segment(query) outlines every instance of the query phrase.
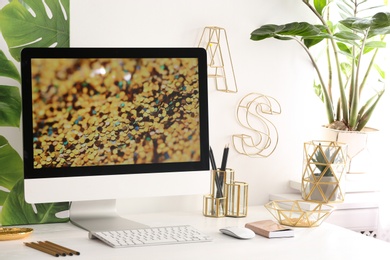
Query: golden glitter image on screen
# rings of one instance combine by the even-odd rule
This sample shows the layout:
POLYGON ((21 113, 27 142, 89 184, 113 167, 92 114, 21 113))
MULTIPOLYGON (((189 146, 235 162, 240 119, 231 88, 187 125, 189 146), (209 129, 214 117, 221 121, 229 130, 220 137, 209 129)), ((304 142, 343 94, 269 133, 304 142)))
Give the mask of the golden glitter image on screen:
POLYGON ((46 59, 34 58, 32 64, 33 122, 34 168, 55 167, 73 167, 126 164, 141 164, 200 161, 199 95, 198 62, 196 58, 136 58, 62 59, 46 59))

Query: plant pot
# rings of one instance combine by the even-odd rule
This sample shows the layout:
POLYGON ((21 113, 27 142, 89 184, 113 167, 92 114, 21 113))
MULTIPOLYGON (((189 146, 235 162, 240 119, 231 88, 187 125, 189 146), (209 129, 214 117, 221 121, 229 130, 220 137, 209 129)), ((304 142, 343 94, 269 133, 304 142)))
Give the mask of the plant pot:
POLYGON ((304 143, 304 158, 302 179, 301 186, 302 199, 309 201, 326 203, 331 202, 340 202, 344 201, 344 177, 346 169, 346 163, 347 145, 342 143, 327 141, 312 141, 304 143))
POLYGON ((322 126, 322 138, 325 140, 334 141, 348 144, 347 160, 348 158, 346 173, 350 174, 353 173, 369 173, 372 165, 372 157, 370 152, 370 148, 375 139, 374 135, 379 131, 376 129, 366 127, 361 132, 353 131, 345 131, 330 129, 322 126))
POLYGON ((317 181, 310 182, 308 196, 307 200, 317 202, 335 202, 340 201, 340 202, 344 200, 344 195, 343 188, 344 180, 338 180, 332 176, 323 176, 320 180, 318 176, 317 181))

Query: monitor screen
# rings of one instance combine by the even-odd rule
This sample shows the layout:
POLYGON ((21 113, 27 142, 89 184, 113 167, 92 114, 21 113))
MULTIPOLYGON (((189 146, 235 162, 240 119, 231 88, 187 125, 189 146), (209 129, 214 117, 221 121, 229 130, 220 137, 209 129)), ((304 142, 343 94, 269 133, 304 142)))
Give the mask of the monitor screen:
MULTIPOLYGON (((67 191, 64 187, 63 192, 74 193, 76 188, 85 189, 79 193, 87 192, 89 188, 79 185, 83 177, 88 177, 90 186, 101 177, 123 177, 133 175, 149 175, 148 184, 154 175, 165 173, 180 173, 182 179, 191 172, 209 170, 208 150, 209 144, 208 127, 207 80, 207 65, 205 50, 201 48, 27 48, 22 51, 21 69, 22 73, 23 120, 24 166, 26 199, 36 196, 42 188, 36 188, 41 180, 47 187, 54 180, 61 186, 70 178, 72 187, 67 191)), ((145 185, 141 179, 133 179, 132 185, 145 185)), ((79 199, 66 193, 63 199, 79 199)), ((111 197, 115 196, 116 191, 108 191, 111 197)), ((55 198, 47 200, 55 202, 62 199, 55 198)), ((102 194, 98 199, 105 199, 102 194)), ((91 200, 96 199, 91 195, 91 200)))

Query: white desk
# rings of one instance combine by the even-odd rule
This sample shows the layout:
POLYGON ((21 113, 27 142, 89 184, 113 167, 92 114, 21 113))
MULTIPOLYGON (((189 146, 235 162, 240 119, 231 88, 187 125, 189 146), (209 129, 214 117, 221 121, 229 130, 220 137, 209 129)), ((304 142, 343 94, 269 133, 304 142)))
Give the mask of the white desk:
POLYGON ((199 260, 204 259, 252 259, 261 260, 274 259, 278 260, 289 259, 355 259, 389 259, 390 249, 390 243, 364 236, 352 231, 325 222, 318 228, 295 228, 295 238, 269 239, 259 236, 249 240, 240 240, 223 235, 219 232, 219 228, 234 225, 242 226, 249 222, 273 217, 261 206, 249 208, 248 218, 206 218, 199 212, 180 212, 149 214, 139 214, 131 216, 132 220, 155 226, 175 224, 190 224, 215 239, 211 242, 188 244, 141 247, 135 248, 114 249, 97 240, 90 240, 86 231, 80 229, 69 223, 37 225, 32 226, 35 231, 28 237, 22 240, 6 241, 0 241, 0 260, 35 259, 52 259, 54 257, 27 247, 22 242, 30 242, 48 240, 81 252, 81 256, 66 256, 66 259, 91 259, 95 260, 102 259, 129 259, 133 260, 140 259, 178 259, 182 260, 193 259, 199 260))

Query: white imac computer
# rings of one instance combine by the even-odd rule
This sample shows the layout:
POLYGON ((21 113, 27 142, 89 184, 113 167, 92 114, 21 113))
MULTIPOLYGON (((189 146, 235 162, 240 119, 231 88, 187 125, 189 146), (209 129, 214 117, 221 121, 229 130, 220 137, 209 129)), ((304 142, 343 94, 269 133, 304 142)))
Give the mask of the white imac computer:
POLYGON ((123 229, 143 225, 123 219, 116 215, 115 200, 123 198, 202 194, 209 181, 209 152, 207 78, 207 62, 205 49, 199 48, 27 48, 22 51, 21 60, 23 108, 23 130, 25 190, 25 198, 28 203, 71 202, 70 219, 74 224, 91 231, 123 229))

